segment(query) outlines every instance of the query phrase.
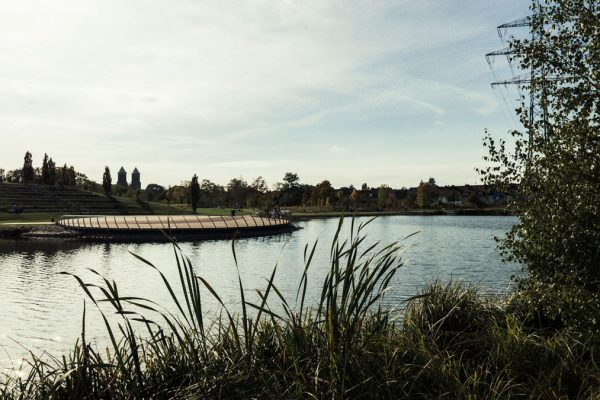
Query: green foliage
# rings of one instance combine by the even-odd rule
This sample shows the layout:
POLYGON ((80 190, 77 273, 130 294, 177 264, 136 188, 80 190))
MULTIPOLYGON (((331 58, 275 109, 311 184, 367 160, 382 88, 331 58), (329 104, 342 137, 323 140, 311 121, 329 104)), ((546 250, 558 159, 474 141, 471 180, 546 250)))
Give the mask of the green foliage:
POLYGON ((105 166, 105 170, 103 176, 103 182, 102 184, 104 192, 107 196, 111 194, 112 186, 112 180, 110 170, 108 166, 105 166))
POLYGON ((229 205, 235 208, 239 208, 243 207, 246 203, 247 197, 250 192, 250 188, 247 182, 241 177, 231 179, 226 188, 229 205))
POLYGON ((200 187, 198 182, 198 178, 196 174, 195 173, 191 180, 190 189, 190 194, 192 209, 195 214, 197 209, 198 208, 200 197, 200 187))
POLYGON ((24 162, 22 170, 22 183, 28 184, 30 183, 34 183, 34 170, 32 164, 32 154, 28 151, 27 151, 24 157, 24 162))
POLYGON ((422 208, 426 208, 432 205, 436 197, 436 192, 435 181, 431 179, 427 182, 421 181, 417 188, 416 199, 416 203, 417 207, 422 208))
POLYGON ((166 192, 166 188, 160 185, 151 183, 145 188, 144 192, 144 196, 146 201, 150 201, 159 202, 165 199, 166 192))
POLYGON ((41 173, 42 177, 42 184, 47 185, 51 184, 50 183, 50 173, 48 163, 48 156, 45 152, 44 156, 41 173))
POLYGON ((532 7, 538 17, 533 18, 531 30, 538 37, 534 41, 513 39, 510 44, 522 69, 535 71, 527 88, 543 112, 542 118, 529 122, 528 117, 531 110, 523 106, 517 110, 525 126, 525 132, 513 131, 514 150, 510 151, 505 141, 496 142, 488 133, 484 139, 490 155, 485 158, 491 165, 482 172, 486 183, 509 191, 516 190, 515 199, 510 206, 512 211, 520 215, 520 221, 500 243, 507 259, 521 262, 530 274, 523 284, 525 288, 545 288, 545 296, 538 296, 542 291, 534 290, 532 297, 538 308, 546 310, 550 319, 560 319, 563 324, 574 319, 556 313, 572 313, 590 321, 597 318, 585 309, 596 310, 600 304, 596 295, 588 296, 600 290, 600 155, 600 68, 600 1, 553 0, 544 3, 541 9, 535 1, 532 7), (543 307, 539 301, 544 299, 552 302, 543 307))
POLYGON ((389 186, 385 185, 381 185, 378 190, 378 205, 380 209, 392 208, 396 206, 397 200, 396 196, 393 191, 389 186))

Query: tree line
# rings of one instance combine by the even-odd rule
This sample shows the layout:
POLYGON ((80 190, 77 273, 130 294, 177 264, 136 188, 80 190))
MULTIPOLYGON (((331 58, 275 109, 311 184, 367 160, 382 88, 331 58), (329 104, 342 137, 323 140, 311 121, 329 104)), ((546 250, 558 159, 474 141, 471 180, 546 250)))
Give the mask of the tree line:
POLYGON ((208 179, 200 179, 195 173, 190 181, 184 181, 177 185, 166 187, 150 183, 140 195, 146 201, 182 204, 189 204, 194 211, 198 208, 229 207, 236 208, 250 208, 268 210, 275 206, 288 207, 309 207, 323 210, 342 211, 352 211, 403 210, 415 208, 427 208, 440 206, 439 195, 447 192, 450 199, 459 200, 464 197, 468 206, 481 207, 486 205, 484 196, 469 192, 470 196, 465 199, 464 194, 465 187, 437 187, 434 177, 420 183, 417 187, 396 189, 384 184, 377 187, 371 187, 365 182, 359 188, 352 185, 335 188, 328 179, 314 185, 302 183, 297 173, 287 172, 281 181, 270 187, 261 175, 250 182, 241 177, 233 178, 225 185, 215 183, 208 179))
POLYGON ((75 187, 80 182, 87 178, 84 174, 78 173, 73 166, 67 166, 66 162, 63 166, 58 166, 53 159, 46 154, 44 156, 41 167, 34 167, 32 154, 28 150, 25 154, 22 168, 6 171, 0 167, 0 183, 4 182, 28 184, 53 185, 75 187))
MULTIPOLYGON (((25 154, 23 167, 6 172, 0 168, 0 182, 65 186, 104 194, 108 196, 116 195, 134 198, 140 201, 146 201, 181 204, 189 204, 193 209, 226 207, 237 208, 250 208, 268 210, 276 206, 291 207, 301 206, 336 211, 351 211, 404 210, 414 208, 428 208, 443 205, 438 199, 442 191, 452 204, 464 196, 459 187, 454 186, 442 188, 437 186, 434 177, 422 182, 415 188, 405 188, 396 189, 384 184, 377 187, 371 187, 365 182, 359 188, 352 185, 336 188, 326 179, 315 185, 301 183, 297 173, 288 172, 271 189, 263 177, 259 176, 250 182, 241 177, 233 178, 225 185, 218 184, 208 179, 201 179, 195 174, 191 180, 167 187, 152 183, 146 186, 145 191, 113 184, 110 168, 105 166, 101 184, 97 183, 67 164, 57 167, 52 158, 45 154, 41 166, 34 168, 30 151, 25 154)), ((481 207, 486 205, 485 200, 473 192, 465 205, 481 207)))

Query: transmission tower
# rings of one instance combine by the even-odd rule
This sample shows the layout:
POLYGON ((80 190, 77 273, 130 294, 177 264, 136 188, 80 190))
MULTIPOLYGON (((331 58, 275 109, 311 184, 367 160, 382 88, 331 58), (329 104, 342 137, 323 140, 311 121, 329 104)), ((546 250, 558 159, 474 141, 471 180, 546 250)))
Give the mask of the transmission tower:
MULTIPOLYGON (((514 74, 513 62, 512 57, 521 55, 516 50, 509 47, 506 47, 499 50, 493 51, 485 55, 487 61, 493 73, 492 64, 492 58, 500 56, 506 56, 512 75, 510 79, 496 80, 491 83, 492 87, 501 86, 516 85, 519 91, 529 88, 529 101, 528 118, 530 127, 533 127, 537 117, 541 119, 544 138, 547 138, 549 133, 547 115, 547 110, 545 104, 536 104, 536 98, 535 91, 540 90, 543 98, 545 97, 545 81, 550 80, 546 75, 543 64, 537 71, 532 64, 530 71, 519 74, 514 74), (541 82, 541 88, 534 87, 534 83, 541 82)), ((511 29, 515 28, 528 27, 531 33, 531 38, 532 44, 540 40, 544 22, 543 10, 539 0, 536 0, 532 15, 521 18, 515 20, 498 26, 497 31, 501 40, 505 43, 507 32, 511 29), (537 27, 537 29, 532 29, 532 27, 537 27)), ((530 144, 533 138, 533 129, 530 129, 530 144)))

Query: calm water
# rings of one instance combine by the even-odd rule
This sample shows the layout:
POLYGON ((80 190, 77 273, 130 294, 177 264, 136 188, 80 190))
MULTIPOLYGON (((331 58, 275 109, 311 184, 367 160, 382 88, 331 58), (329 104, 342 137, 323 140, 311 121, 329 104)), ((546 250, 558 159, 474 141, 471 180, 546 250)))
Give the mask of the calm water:
MULTIPOLYGON (((64 271, 79 275, 86 282, 99 283, 99 278, 88 269, 94 269, 104 276, 117 282, 122 295, 149 297, 157 302, 169 304, 167 291, 155 272, 128 253, 133 252, 151 261, 173 280, 178 278, 171 244, 87 244, 59 241, 0 241, 0 367, 16 366, 25 353, 22 347, 58 355, 69 350, 81 331, 81 317, 85 295, 74 278, 57 273, 64 271)), ((386 301, 401 308, 402 301, 436 279, 472 282, 490 291, 505 292, 510 289, 510 276, 519 270, 518 266, 502 264, 492 237, 506 232, 517 220, 512 217, 391 216, 378 218, 365 229, 369 242, 380 240, 385 243, 399 240, 414 232, 421 232, 403 242, 406 247, 403 257, 405 265, 394 281, 386 301)), ((275 284, 293 301, 296 287, 302 273, 304 245, 319 241, 309 277, 309 297, 317 297, 321 279, 328 269, 329 246, 338 224, 337 218, 297 222, 302 229, 290 234, 259 238, 239 239, 236 244, 240 273, 249 297, 255 296, 254 289, 264 287, 275 263, 280 262, 275 284)), ((230 241, 184 242, 181 247, 199 273, 219 292, 226 303, 234 307, 240 300, 230 241)), ((88 299, 87 338, 94 337, 101 344, 106 343, 105 331, 97 311, 88 299)), ((217 304, 205 294, 207 313, 218 311, 217 304)), ((343 232, 347 235, 350 223, 348 219, 343 232)))

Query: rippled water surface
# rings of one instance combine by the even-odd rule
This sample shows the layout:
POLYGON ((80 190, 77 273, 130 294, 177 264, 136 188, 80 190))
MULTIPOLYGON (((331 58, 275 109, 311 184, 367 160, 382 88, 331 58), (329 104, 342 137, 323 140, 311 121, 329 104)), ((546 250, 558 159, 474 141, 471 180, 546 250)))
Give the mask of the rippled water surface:
MULTIPOLYGON (((32 240, 28 241, 0 241, 0 368, 13 364, 25 354, 23 348, 59 354, 69 350, 81 331, 83 306, 85 295, 74 278, 58 273, 62 271, 78 274, 85 282, 99 283, 99 279, 89 268, 118 283, 120 294, 147 297, 172 308, 166 291, 156 272, 133 257, 130 251, 151 261, 173 280, 178 278, 172 246, 168 244, 87 244, 74 242, 32 240)), ((514 217, 450 216, 390 216, 377 218, 365 229, 370 243, 379 240, 385 243, 399 240, 415 232, 421 232, 402 242, 406 247, 403 257, 405 265, 395 279, 386 301, 393 305, 402 306, 402 301, 436 279, 472 282, 489 290, 503 292, 509 289, 511 276, 520 268, 502 263, 492 236, 502 236, 516 221, 514 217)), ((253 296, 254 289, 263 287, 275 264, 279 262, 278 273, 275 280, 280 290, 293 301, 296 287, 302 273, 304 245, 319 241, 310 272, 309 298, 318 296, 321 279, 328 268, 329 246, 338 224, 338 219, 318 219, 295 223, 302 229, 289 234, 258 238, 240 239, 235 243, 240 273, 249 297, 253 296)), ((182 250, 191 260, 196 270, 219 292, 226 303, 235 307, 239 302, 239 293, 230 240, 181 243, 182 250)), ((105 329, 97 311, 87 300, 86 335, 97 339, 102 344, 105 340, 105 329)), ((208 293, 204 296, 208 314, 219 309, 208 293)), ((347 219, 342 236, 347 235, 351 223, 347 219)), ((358 218, 357 222, 365 222, 367 218, 358 218)))

